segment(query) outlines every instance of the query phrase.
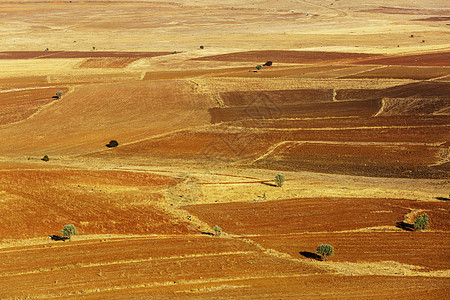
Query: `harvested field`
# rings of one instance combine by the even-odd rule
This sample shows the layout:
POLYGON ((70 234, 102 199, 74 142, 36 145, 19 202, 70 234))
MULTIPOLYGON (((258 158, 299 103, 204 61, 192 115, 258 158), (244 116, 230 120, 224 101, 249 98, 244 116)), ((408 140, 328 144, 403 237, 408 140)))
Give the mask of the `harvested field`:
POLYGON ((404 79, 425 80, 450 75, 450 68, 446 68, 440 67, 441 68, 431 67, 419 67, 397 66, 390 66, 388 67, 375 69, 348 76, 342 77, 343 78, 387 78, 404 79))
POLYGON ((81 68, 124 68, 128 66, 130 64, 138 59, 139 58, 120 57, 118 58, 92 58, 88 59, 78 66, 81 68))
POLYGON ((435 115, 443 114, 449 115, 450 99, 430 98, 420 98, 410 97, 408 98, 384 98, 382 101, 382 106, 380 110, 377 114, 377 116, 384 116, 407 115, 418 115, 437 114, 435 115))
POLYGON ((9 136, 8 141, 0 145, 0 155, 15 155, 19 154, 29 156, 40 155, 44 152, 49 155, 82 154, 91 151, 97 151, 105 149, 105 144, 113 139, 118 140, 120 144, 179 129, 209 123, 209 117, 205 108, 214 104, 207 96, 198 94, 190 94, 191 86, 184 82, 159 81, 158 83, 152 82, 146 82, 88 85, 78 87, 71 93, 53 105, 48 107, 32 118, 16 126, 5 127, 0 129, 0 137, 9 136), (10 153, 11 147, 15 147, 15 153, 10 153), (84 136, 81 144, 80 136, 84 136), (68 118, 68 112, 72 112, 68 118))
POLYGON ((450 203, 450 57, 448 33, 450 10, 442 0, 397 1, 394 8, 389 0, 349 1, 220 1, 60 1, 0 1, 1 47, 0 60, 0 299, 86 298, 91 299, 439 299, 447 298, 450 278, 448 242, 450 203), (319 261, 315 250, 320 243, 332 244, 337 252, 329 261, 319 261), (420 233, 412 231, 415 218, 425 213, 430 217, 431 225, 420 233), (73 224, 79 232, 68 241, 60 237, 64 225, 73 224), (282 188, 273 183, 276 173, 287 176, 282 188), (52 98, 58 90, 65 91, 61 99, 52 98), (270 60, 274 65, 257 68, 270 60), (215 224, 224 230, 217 236, 215 224), (117 147, 109 147, 112 140, 118 141, 117 147))
POLYGON ((18 122, 26 119, 35 113, 40 109, 56 100, 51 97, 55 96, 57 91, 62 91, 65 93, 69 90, 66 88, 60 88, 48 87, 50 88, 30 89, 25 89, 18 91, 0 91, 0 125, 18 122))
POLYGON ((244 243, 228 239, 214 239, 210 237, 189 236, 169 238, 134 238, 100 241, 96 240, 65 243, 56 246, 51 241, 37 247, 9 248, 0 251, 0 256, 6 258, 8 262, 0 275, 2 279, 0 285, 0 296, 35 297, 42 295, 51 296, 67 296, 77 294, 99 295, 99 292, 116 291, 128 292, 134 288, 167 285, 169 275, 171 284, 185 285, 190 282, 202 283, 250 278, 268 278, 280 276, 294 276, 298 274, 307 274, 322 273, 319 269, 300 262, 296 263, 270 256, 263 255, 254 248, 244 243), (40 257, 30 265, 27 259, 30 255, 40 257), (67 257, 68 251, 76 253, 67 257), (81 276, 83 280, 72 280, 81 276))
MULTIPOLYGON (((316 233, 321 234, 328 231, 330 236, 332 232, 359 230, 368 231, 377 229, 377 227, 401 231, 395 228, 397 222, 403 221, 406 214, 413 210, 418 211, 426 211, 431 217, 432 222, 431 229, 446 231, 450 228, 448 217, 450 212, 447 203, 437 202, 433 203, 399 199, 353 198, 301 198, 295 199, 261 202, 243 202, 197 205, 186 206, 183 208, 209 224, 219 224, 226 233, 233 234, 243 234, 253 236, 279 235, 282 241, 282 235, 316 233)), ((287 252, 277 248, 282 252, 287 252)))
MULTIPOLYGON (((448 265, 440 252, 434 249, 444 249, 448 243, 445 232, 377 232, 368 230, 368 232, 331 233, 305 234, 286 236, 271 236, 251 237, 254 241, 261 244, 261 246, 285 252, 296 258, 310 258, 316 251, 317 246, 321 244, 331 244, 335 249, 335 256, 329 258, 333 261, 347 263, 391 262, 391 267, 395 268, 395 263, 392 262, 416 266, 426 275, 426 271, 435 270, 447 270, 448 265)), ((403 272, 398 275, 406 275, 403 272)), ((389 267, 389 263, 384 267, 389 267)))
POLYGON ((5 78, 0 78, 0 91, 5 90, 24 88, 32 86, 33 87, 45 86, 48 85, 47 78, 46 76, 33 76, 31 77, 27 77, 5 78))
POLYGON ((321 128, 325 129, 330 128, 342 129, 351 127, 363 129, 363 128, 370 129, 367 127, 377 127, 381 130, 381 127, 409 127, 407 126, 418 127, 435 126, 450 125, 450 121, 447 116, 439 115, 400 115, 393 116, 377 115, 376 117, 362 118, 355 117, 317 118, 291 119, 281 119, 247 120, 225 123, 222 126, 254 128, 269 129, 297 129, 304 128, 317 129, 321 128))
POLYGON ((406 55, 387 57, 361 61, 357 62, 358 64, 377 65, 391 65, 414 66, 450 66, 450 51, 442 52, 420 54, 410 55, 406 55))
POLYGON ((158 200, 162 199, 161 190, 177 183, 173 179, 165 176, 135 173, 104 171, 73 171, 69 170, 51 171, 40 171, 11 170, 0 172, 0 188, 1 192, 0 213, 0 239, 26 238, 43 236, 59 233, 64 224, 74 224, 82 234, 101 233, 187 233, 195 230, 187 223, 160 208, 157 208, 158 200))
MULTIPOLYGON (((287 299, 304 298, 312 299, 319 298, 352 298, 363 294, 366 299, 393 298, 397 299, 408 298, 438 298, 447 296, 448 278, 385 276, 341 276, 315 275, 307 274, 307 276, 283 276, 272 278, 254 278, 217 281, 211 280, 207 283, 191 282, 182 285, 169 283, 161 286, 149 286, 126 290, 126 297, 130 299, 139 299, 153 295, 175 299, 183 299, 193 297, 200 299, 223 298, 237 299, 247 295, 260 299, 269 298, 273 299, 282 297, 287 299)), ((124 291, 119 290, 102 292, 102 295, 109 298, 120 297, 124 295, 124 291)))
POLYGON ((361 117, 369 117, 375 115, 380 108, 381 101, 377 99, 371 100, 343 102, 306 103, 286 104, 279 104, 266 97, 261 97, 248 105, 243 107, 236 107, 214 108, 210 109, 211 119, 211 123, 216 123, 248 119, 263 119, 267 118, 271 119, 286 118, 301 118, 346 117, 356 116, 361 117))
POLYGON ((96 51, 5 51, 0 53, 0 59, 44 59, 67 58, 132 58, 147 58, 171 54, 170 52, 118 52, 96 51))
POLYGON ((224 105, 229 106, 251 106, 266 103, 275 103, 279 105, 298 103, 332 102, 332 90, 300 89, 302 90, 268 91, 254 92, 246 91, 226 92, 220 93, 220 97, 223 101, 224 105))
POLYGON ((397 177, 420 178, 448 178, 450 169, 436 169, 428 166, 436 164, 441 160, 440 154, 445 152, 446 148, 432 146, 406 145, 377 145, 373 143, 363 144, 346 144, 295 142, 285 142, 272 149, 254 163, 255 166, 266 168, 278 168, 287 170, 321 172, 343 174, 348 174, 361 176, 397 177))
POLYGON ((290 63, 307 64, 325 62, 350 61, 355 61, 372 57, 376 57, 380 55, 374 54, 357 53, 337 52, 309 51, 293 51, 271 50, 264 51, 255 51, 239 52, 219 55, 196 58, 193 60, 212 61, 221 61, 244 62, 255 62, 264 63, 267 61, 271 61, 274 63, 290 63))

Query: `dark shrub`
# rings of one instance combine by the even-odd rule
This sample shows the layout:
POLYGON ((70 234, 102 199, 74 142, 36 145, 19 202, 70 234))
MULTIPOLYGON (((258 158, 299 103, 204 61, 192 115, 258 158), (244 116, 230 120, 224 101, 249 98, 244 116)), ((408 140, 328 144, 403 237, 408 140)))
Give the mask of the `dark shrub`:
POLYGON ((117 141, 116 140, 112 140, 109 142, 110 143, 106 145, 106 147, 111 148, 117 147, 119 145, 117 141))

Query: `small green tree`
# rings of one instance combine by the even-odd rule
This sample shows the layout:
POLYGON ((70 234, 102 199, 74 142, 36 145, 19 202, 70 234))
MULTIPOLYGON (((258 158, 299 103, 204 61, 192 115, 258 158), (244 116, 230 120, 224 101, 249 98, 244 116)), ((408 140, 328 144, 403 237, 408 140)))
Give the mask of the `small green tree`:
POLYGON ((222 229, 217 225, 216 224, 213 228, 213 229, 215 232, 215 236, 218 237, 221 235, 222 231, 222 229))
POLYGON ((415 231, 419 231, 424 230, 429 227, 430 220, 429 216, 426 214, 422 214, 417 217, 414 222, 414 227, 415 231))
POLYGON ((63 91, 58 91, 57 93, 56 91, 56 95, 58 98, 62 98, 61 97, 63 93, 63 91))
POLYGON ((285 180, 285 176, 281 174, 277 174, 275 177, 275 183, 278 187, 282 187, 282 184, 283 186, 285 180))
POLYGON ((62 232, 62 236, 64 237, 68 237, 69 239, 73 236, 71 235, 77 235, 78 233, 78 232, 73 224, 68 224, 70 225, 64 225, 62 232))
POLYGON ((119 145, 117 141, 116 140, 112 140, 108 143, 110 144, 105 145, 109 148, 113 148, 118 146, 119 145))
POLYGON ((334 248, 330 245, 326 244, 322 244, 317 247, 317 254, 321 256, 322 260, 326 260, 325 261, 329 258, 327 257, 330 256, 334 255, 334 248))
POLYGON ((256 68, 258 70, 259 70, 263 67, 261 65, 257 65, 256 68))
POLYGON ((45 162, 49 161, 49 159, 48 155, 45 155, 42 159, 42 161, 46 161, 45 162))

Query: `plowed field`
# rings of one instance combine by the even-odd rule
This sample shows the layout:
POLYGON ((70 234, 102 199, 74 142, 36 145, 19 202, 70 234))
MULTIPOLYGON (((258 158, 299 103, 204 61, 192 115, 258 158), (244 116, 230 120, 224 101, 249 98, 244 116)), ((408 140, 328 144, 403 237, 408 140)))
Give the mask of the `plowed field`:
POLYGON ((265 51, 255 51, 241 52, 197 58, 195 60, 225 61, 246 62, 257 62, 264 63, 267 61, 272 61, 275 63, 297 63, 302 64, 326 62, 333 62, 345 60, 350 60, 350 61, 379 56, 372 54, 355 53, 333 52, 307 51, 283 51, 267 50, 265 51))
POLYGON ((397 223, 403 221, 405 215, 411 211, 425 211, 435 220, 431 228, 447 231, 450 227, 448 219, 450 211, 447 203, 438 202, 432 203, 394 199, 366 199, 344 198, 304 198, 252 203, 247 202, 186 206, 185 209, 210 224, 219 224, 225 232, 232 234, 259 235, 279 235, 296 233, 329 232, 367 229, 386 226, 394 229, 397 223))
POLYGON ((66 88, 43 88, 39 89, 28 89, 17 91, 0 91, 0 125, 17 122, 26 119, 35 113, 44 106, 49 104, 56 100, 52 97, 56 96, 56 91, 62 91, 65 93, 69 90, 66 88))

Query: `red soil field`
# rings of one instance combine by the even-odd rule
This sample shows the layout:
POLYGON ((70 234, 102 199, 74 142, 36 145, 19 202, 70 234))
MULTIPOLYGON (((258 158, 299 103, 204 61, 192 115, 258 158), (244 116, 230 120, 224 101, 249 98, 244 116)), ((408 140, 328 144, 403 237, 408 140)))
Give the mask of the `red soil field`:
POLYGON ((47 80, 47 76, 35 76, 31 77, 26 77, 4 78, 0 78, 0 90, 7 90, 17 88, 31 87, 29 86, 36 87, 50 85, 47 80))
POLYGON ((124 68, 128 66, 130 64, 138 59, 139 58, 120 57, 118 58, 92 58, 88 59, 82 63, 81 63, 79 67, 82 68, 124 68))
POLYGON ((450 66, 450 50, 445 52, 427 53, 423 54, 409 55, 395 56, 379 58, 368 60, 360 61, 355 63, 361 64, 372 65, 392 65, 415 66, 450 66))
POLYGON ((97 57, 102 58, 109 57, 113 57, 140 58, 146 58, 165 55, 171 54, 171 52, 118 52, 96 51, 31 51, 5 51, 0 53, 0 59, 26 59, 65 58, 84 58, 97 57))
POLYGON ((270 129, 285 128, 299 129, 300 128, 337 128, 366 127, 381 127, 410 126, 422 127, 431 126, 435 126, 450 125, 450 120, 448 116, 428 115, 404 115, 400 116, 381 116, 365 118, 349 117, 336 118, 298 119, 266 119, 246 121, 246 120, 224 123, 223 126, 270 129))
POLYGON ((412 200, 364 198, 297 198, 299 199, 280 200, 264 202, 245 202, 225 203, 185 206, 184 209, 211 225, 218 224, 226 232, 230 234, 261 235, 276 235, 339 231, 352 230, 380 226, 396 226, 396 223, 404 220, 404 215, 415 209, 425 210, 431 217, 431 229, 446 231, 450 229, 448 218, 450 212, 447 203, 441 201, 431 202, 421 202, 412 200))
POLYGON ((56 95, 56 91, 62 91, 65 93, 69 90, 66 88, 52 88, 33 89, 5 92, 0 92, 0 125, 21 121, 27 118, 34 113, 38 111, 41 107, 54 101, 60 101, 51 98, 56 95))
MULTIPOLYGON (((346 117, 354 116, 363 117, 369 117, 375 115, 377 111, 381 108, 381 101, 377 99, 360 101, 340 102, 306 103, 284 104, 279 104, 269 99, 262 97, 249 104, 248 106, 236 107, 214 108, 210 109, 211 119, 211 123, 215 123, 240 120, 245 119, 256 119, 301 118, 346 117)), ((234 101, 243 101, 238 99, 234 101)))
POLYGON ((266 50, 264 51, 254 51, 240 52, 218 55, 195 58, 192 60, 209 61, 223 61, 246 62, 259 62, 264 63, 267 61, 271 61, 274 63, 309 63, 330 62, 346 60, 356 60, 380 56, 376 54, 355 53, 337 52, 305 51, 294 51, 272 50, 266 50))
POLYGON ((197 231, 190 224, 157 207, 158 201, 163 198, 159 191, 177 183, 173 178, 153 174, 111 171, 84 171, 62 170, 43 171, 39 170, 5 170, 0 172, 0 188, 3 200, 0 204, 0 238, 26 238, 44 236, 51 234, 58 234, 65 224, 74 224, 81 234, 102 233, 163 233, 170 234, 197 231))
POLYGON ((437 169, 428 166, 437 163, 440 159, 440 154, 445 152, 446 148, 431 146, 407 145, 376 145, 372 144, 362 145, 355 145, 326 143, 290 142, 279 146, 267 156, 262 159, 255 162, 255 166, 266 168, 276 168, 288 170, 296 170, 356 175, 363 176, 368 175, 382 177, 434 178, 449 178, 449 168, 437 169))
POLYGON ((331 244, 335 249, 335 255, 329 259, 339 262, 370 262, 393 261, 401 263, 424 267, 423 271, 436 270, 445 270, 449 267, 447 261, 448 251, 444 254, 436 249, 445 249, 448 244, 447 233, 443 232, 404 232, 365 232, 305 234, 288 236, 271 236, 251 237, 254 241, 261 244, 261 246, 266 247, 287 253, 296 258, 306 258, 312 255, 308 253, 315 253, 318 245, 323 244, 331 244))
POLYGON ((291 90, 269 91, 252 92, 250 91, 222 92, 220 96, 226 106, 249 106, 261 104, 266 102, 271 103, 276 103, 279 105, 297 103, 305 103, 328 102, 332 102, 332 90, 320 89, 303 89, 299 90, 291 90))
POLYGON ((104 241, 68 242, 56 244, 50 242, 33 249, 8 248, 0 251, 0 255, 5 262, 0 283, 0 296, 55 296, 68 296, 72 294, 96 294, 104 291, 125 290, 152 285, 167 285, 168 282, 183 285, 191 281, 199 283, 208 283, 212 281, 225 281, 235 278, 243 278, 281 276, 289 276, 324 273, 318 269, 300 262, 296 263, 271 256, 263 255, 255 248, 236 240, 188 236, 171 238, 145 238, 104 241), (30 255, 38 257, 36 261, 29 262, 30 255))
MULTIPOLYGON (((364 297, 364 299, 412 299, 416 298, 429 299, 439 299, 447 295, 447 287, 450 282, 448 278, 392 276, 346 276, 312 275, 308 274, 304 276, 290 276, 275 278, 264 278, 218 281, 211 281, 207 283, 193 283, 180 286, 176 284, 169 284, 164 286, 139 288, 123 291, 102 292, 102 296, 109 298, 119 298, 125 295, 129 299, 138 299, 147 298, 149 294, 172 299, 184 299, 192 297, 199 299, 236 299, 246 297, 242 295, 250 295, 254 298, 261 299, 318 299, 343 298, 347 299, 364 297)), ((94 299, 97 295, 83 297, 94 299)))
POLYGON ((34 156, 53 155, 79 155, 84 153, 106 149, 105 144, 114 139, 121 144, 192 126, 208 124, 210 119, 206 108, 214 106, 213 101, 207 95, 197 94, 191 94, 192 86, 185 82, 179 81, 165 81, 151 82, 141 82, 106 84, 94 84, 78 86, 70 93, 25 122, 11 126, 0 127, 0 137, 9 137, 0 146, 0 155, 12 155, 10 148, 16 149, 14 155, 34 156))
POLYGON ((404 79, 425 80, 450 75, 450 68, 446 68, 426 67, 428 68, 420 67, 396 66, 390 66, 384 68, 372 70, 348 76, 342 77, 340 78, 387 78, 404 79))

